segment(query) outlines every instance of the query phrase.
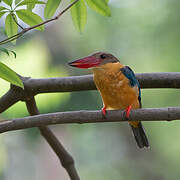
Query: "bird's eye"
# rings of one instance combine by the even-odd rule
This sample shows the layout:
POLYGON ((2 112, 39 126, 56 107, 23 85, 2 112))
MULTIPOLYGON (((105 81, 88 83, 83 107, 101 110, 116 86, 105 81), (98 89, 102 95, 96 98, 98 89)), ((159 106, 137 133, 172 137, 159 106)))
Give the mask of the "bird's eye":
POLYGON ((106 55, 104 54, 102 54, 100 55, 101 59, 105 59, 106 57, 106 55))

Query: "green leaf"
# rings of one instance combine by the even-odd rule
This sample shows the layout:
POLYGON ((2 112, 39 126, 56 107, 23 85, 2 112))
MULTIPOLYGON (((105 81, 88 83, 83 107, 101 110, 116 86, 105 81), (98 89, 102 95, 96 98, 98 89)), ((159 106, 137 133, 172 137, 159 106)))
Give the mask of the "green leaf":
POLYGON ((7 5, 11 6, 12 4, 12 0, 3 0, 7 5))
POLYGON ((7 8, 2 6, 0 6, 0 11, 7 10, 7 8))
MULTIPOLYGON (((18 30, 18 27, 14 20, 12 16, 12 14, 8 14, 6 17, 5 24, 5 30, 8 37, 10 37, 16 34, 17 34, 18 30)), ((17 22, 17 19, 15 15, 14 16, 14 17, 16 20, 17 22)), ((15 40, 13 41, 11 42, 14 43, 17 41, 15 40)))
POLYGON ((15 5, 19 3, 21 0, 15 0, 15 5))
POLYGON ((9 56, 9 53, 7 49, 2 47, 0 47, 0 51, 4 52, 5 53, 9 56))
POLYGON ((7 48, 0 47, 0 51, 4 52, 5 53, 9 56, 9 52, 11 52, 14 56, 15 59, 16 57, 16 53, 14 51, 6 49, 7 48))
POLYGON ((0 18, 7 12, 2 12, 4 11, 0 12, 0 18))
MULTIPOLYGON (((73 21, 75 26, 79 32, 82 32, 84 29, 86 23, 87 17, 87 13, 86 6, 83 0, 79 0, 78 2, 71 7, 71 13, 72 19, 73 21)), ((75 0, 71 0, 72 3, 75 0)))
POLYGON ((109 7, 107 3, 107 0, 86 0, 87 3, 89 7, 98 13, 104 16, 111 16, 111 12, 109 7))
POLYGON ((17 5, 17 7, 25 5, 33 5, 34 6, 36 4, 45 4, 45 2, 36 0, 25 0, 23 1, 17 5))
MULTIPOLYGON (((32 26, 39 24, 43 22, 42 18, 36 14, 30 11, 25 9, 20 9, 22 10, 17 10, 16 12, 18 17, 24 22, 29 25, 32 26)), ((43 31, 44 29, 44 25, 41 26, 36 28, 38 30, 43 31)))
POLYGON ((0 62, 0 78, 1 78, 9 82, 22 88, 24 88, 24 86, 20 78, 19 77, 14 71, 4 64, 0 62))
POLYGON ((46 19, 48 19, 52 17, 56 11, 59 6, 59 5, 61 1, 62 0, 48 0, 45 8, 44 15, 46 19))
POLYGON ((27 7, 28 10, 31 11, 35 8, 35 4, 28 4, 27 7))
POLYGON ((16 54, 14 51, 10 51, 14 56, 15 59, 17 55, 16 54))

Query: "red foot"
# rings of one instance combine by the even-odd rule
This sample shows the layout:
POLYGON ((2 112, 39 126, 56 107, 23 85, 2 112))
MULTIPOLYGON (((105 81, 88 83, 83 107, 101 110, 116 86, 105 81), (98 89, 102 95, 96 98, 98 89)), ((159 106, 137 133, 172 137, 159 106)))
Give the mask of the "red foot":
POLYGON ((102 109, 102 113, 105 117, 106 113, 106 109, 105 105, 102 109))
POLYGON ((125 111, 126 111, 126 118, 129 118, 131 109, 132 109, 132 108, 131 104, 130 107, 129 105, 125 111))

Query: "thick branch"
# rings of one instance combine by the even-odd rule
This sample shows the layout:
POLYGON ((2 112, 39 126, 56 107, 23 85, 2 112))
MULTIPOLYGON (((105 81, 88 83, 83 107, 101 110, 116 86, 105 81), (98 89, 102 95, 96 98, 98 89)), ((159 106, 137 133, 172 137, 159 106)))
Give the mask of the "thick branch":
MULTIPOLYGON (((0 133, 1 133, 14 130, 30 128, 40 126, 52 125, 57 124, 79 123, 81 124, 84 123, 90 123, 111 122, 123 122, 128 120, 124 118, 124 111, 117 110, 115 111, 107 111, 107 114, 105 119, 100 111, 84 111, 64 112, 52 113, 34 116, 31 117, 19 118, 11 120, 7 120, 0 122, 0 133)), ((149 108, 133 110, 131 112, 130 117, 128 121, 169 121, 176 120, 180 119, 180 107, 171 107, 167 108, 149 108)))
MULTIPOLYGON (((20 100, 24 100, 26 97, 27 92, 31 94, 32 96, 36 95, 40 93, 66 92, 78 91, 87 90, 94 90, 96 89, 95 85, 93 81, 93 76, 91 75, 87 75, 83 76, 78 76, 59 78, 34 79, 32 78, 22 78, 25 87, 25 91, 19 87, 11 86, 14 87, 9 90, 5 95, 0 98, 0 113, 4 111, 14 104, 20 100)), ((136 76, 140 83, 141 88, 180 88, 180 73, 178 72, 165 72, 163 73, 146 73, 136 74, 136 76)))
MULTIPOLYGON (((40 126, 38 127, 42 135, 46 140, 51 147, 59 158, 60 161, 62 166, 65 168, 69 175, 71 179, 72 180, 80 180, 80 179, 76 170, 74 161, 72 157, 66 150, 53 133, 48 127, 44 126, 40 126)), ((29 114, 33 116, 39 114, 39 112, 34 97, 32 97, 26 101, 26 104, 29 114)))
MULTIPOLYGON (((56 78, 38 79, 31 79, 31 78, 26 81, 25 82, 25 86, 35 95, 40 93, 55 92, 70 92, 75 91, 90 90, 94 90, 96 89, 95 85, 93 81, 93 76, 91 75, 87 75, 83 76, 77 76, 60 78, 56 78)), ((169 72, 165 73, 146 73, 136 74, 136 76, 140 83, 141 88, 180 88, 180 74, 179 72, 175 72, 167 73, 169 72)))
POLYGON ((20 100, 19 93, 15 92, 17 91, 15 90, 10 89, 9 91, 0 98, 0 113, 3 112, 16 103, 20 100))

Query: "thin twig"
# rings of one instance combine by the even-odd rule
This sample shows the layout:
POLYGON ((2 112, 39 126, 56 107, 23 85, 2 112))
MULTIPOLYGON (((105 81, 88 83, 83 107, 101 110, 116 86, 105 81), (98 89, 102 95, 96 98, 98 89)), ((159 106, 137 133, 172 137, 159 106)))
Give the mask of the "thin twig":
POLYGON ((0 133, 4 133, 4 132, 16 130, 42 126, 59 124, 80 123, 80 124, 87 123, 92 123, 113 122, 135 121, 155 121, 153 122, 162 121, 166 121, 179 120, 180 118, 180 107, 170 107, 168 108, 144 108, 140 109, 132 110, 130 114, 130 118, 128 120, 125 118, 125 114, 124 111, 120 110, 115 110, 107 111, 106 117, 103 116, 101 111, 79 111, 61 112, 45 114, 33 116, 31 116, 23 118, 19 118, 11 120, 5 120, 1 122, 0 123, 0 133))
POLYGON ((12 17, 14 21, 17 25, 18 26, 23 30, 25 29, 17 22, 14 14, 12 12, 12 17))
POLYGON ((28 31, 36 28, 43 25, 55 20, 59 19, 60 15, 61 16, 68 10, 76 3, 80 0, 76 0, 69 5, 56 16, 53 18, 45 21, 39 24, 33 26, 25 29, 27 33, 27 31, 28 31))
MULTIPOLYGON (((66 150, 56 137, 54 134, 48 127, 44 126, 40 126, 38 127, 42 135, 43 136, 54 151, 58 157, 60 161, 62 166, 65 168, 69 175, 71 179, 72 180, 80 180, 80 179, 76 170, 74 161, 72 157, 66 150)), ((38 115, 39 113, 39 111, 37 107, 36 102, 34 97, 32 97, 26 100, 26 106, 30 115, 32 116, 34 115, 38 115)))
POLYGON ((12 36, 1 41, 0 40, 0 45, 4 44, 19 38, 20 37, 27 32, 31 30, 41 26, 55 20, 60 19, 58 18, 62 15, 68 10, 76 3, 80 0, 76 0, 69 5, 63 10, 55 17, 51 19, 45 21, 36 25, 32 26, 28 28, 23 28, 22 26, 23 30, 22 31, 12 36))
POLYGON ((24 30, 22 31, 21 32, 10 37, 1 41, 0 40, 0 45, 5 44, 16 39, 17 39, 22 36, 25 32, 24 30))

